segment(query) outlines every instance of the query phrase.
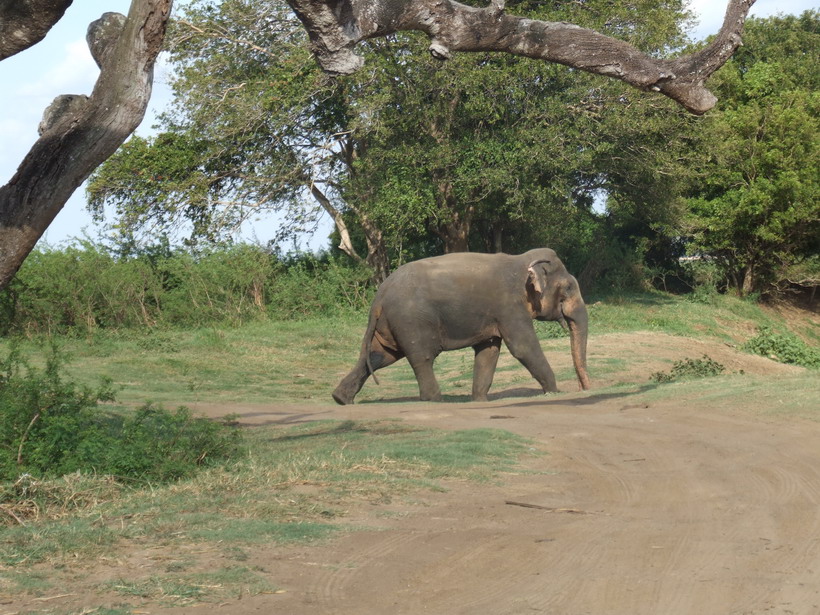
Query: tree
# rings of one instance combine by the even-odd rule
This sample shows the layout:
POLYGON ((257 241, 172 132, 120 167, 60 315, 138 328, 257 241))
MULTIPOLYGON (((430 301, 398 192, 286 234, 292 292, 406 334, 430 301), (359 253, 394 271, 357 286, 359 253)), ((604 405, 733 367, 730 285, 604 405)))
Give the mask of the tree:
POLYGON ((749 20, 745 46, 715 77, 716 87, 723 100, 722 108, 704 120, 702 137, 706 154, 698 170, 697 182, 690 191, 692 251, 715 258, 731 285, 744 295, 762 290, 788 267, 820 252, 820 77, 816 71, 820 60, 820 13, 810 10, 799 17, 792 16, 749 20))
MULTIPOLYGON (((647 160, 634 161, 649 152, 659 160, 679 151, 669 134, 676 134, 681 122, 657 99, 635 96, 651 103, 635 102, 619 83, 573 72, 557 65, 501 54, 460 54, 444 64, 421 53, 422 38, 401 33, 387 39, 366 42, 367 78, 351 83, 349 95, 358 111, 352 125, 365 153, 358 158, 358 183, 348 183, 349 200, 360 202, 390 238, 427 231, 436 235, 445 253, 467 249, 471 242, 489 251, 515 247, 514 231, 524 232, 531 245, 542 245, 545 239, 560 241, 560 228, 573 228, 578 217, 588 216, 595 191, 624 192, 640 172, 648 176, 639 184, 646 194, 651 171, 671 171, 647 160), (476 223, 484 235, 480 240, 471 236, 476 223)), ((529 18, 543 17, 547 10, 553 18, 591 26, 603 32, 616 32, 648 53, 663 55, 683 44, 682 26, 688 17, 680 1, 638 3, 593 2, 545 8, 539 3, 521 3, 515 7, 529 18)), ((652 212, 661 208, 650 202, 652 212)))
POLYGON ((309 54, 303 29, 284 2, 259 3, 246 0, 227 0, 220 3, 201 2, 188 5, 169 36, 170 62, 175 68, 172 84, 175 104, 161 119, 161 134, 149 139, 134 138, 92 176, 88 193, 92 208, 101 218, 107 207, 112 208, 118 230, 126 236, 172 232, 186 225, 190 241, 225 239, 244 221, 264 212, 277 212, 284 218, 283 235, 301 230, 315 222, 317 206, 332 215, 341 233, 341 249, 380 270, 378 229, 368 227, 364 213, 356 214, 372 246, 363 260, 353 248, 342 213, 356 205, 343 203, 338 188, 338 174, 349 172, 353 154, 342 87, 318 69, 309 54))
MULTIPOLYGON (((485 250, 518 247, 525 248, 552 238, 558 246, 572 243, 554 229, 569 226, 568 219, 590 210, 592 191, 617 181, 594 169, 614 170, 611 141, 615 136, 627 143, 637 131, 621 118, 625 112, 635 126, 644 126, 657 101, 638 119, 633 110, 643 107, 626 97, 621 86, 607 88, 599 77, 581 75, 552 64, 497 54, 463 54, 444 65, 420 52, 420 37, 403 34, 365 43, 371 70, 331 82, 311 69, 294 24, 271 5, 235 0, 215 6, 207 3, 190 5, 171 38, 171 61, 177 68, 175 109, 163 119, 163 134, 149 141, 134 138, 93 176, 88 193, 96 210, 113 205, 118 226, 127 233, 142 228, 166 232, 186 220, 194 238, 212 237, 262 208, 285 209, 292 218, 304 219, 310 208, 296 206, 311 194, 338 224, 341 248, 355 258, 360 247, 350 236, 348 225, 363 232, 367 258, 377 281, 388 275, 388 250, 416 257, 429 255, 429 232, 446 252, 468 249, 474 221, 486 236, 479 241, 485 250), (511 234, 517 228, 531 231, 516 244, 511 234), (275 83, 277 96, 267 94, 275 83), (268 25, 275 13, 276 27, 268 25)), ((662 54, 683 44, 682 25, 687 16, 678 0, 644 2, 636 14, 633 3, 594 2, 551 10, 552 15, 618 33, 650 53, 662 54)), ((656 132, 668 136, 671 119, 651 123, 656 132)), ((546 10, 537 3, 531 17, 546 10)))
MULTIPOLYGON (((579 69, 618 78, 637 88, 657 90, 675 100, 694 113, 702 113, 714 106, 715 98, 704 86, 705 80, 730 57, 739 44, 746 13, 755 0, 730 0, 722 29, 709 46, 694 54, 666 61, 639 52, 629 43, 569 24, 532 20, 506 15, 504 0, 492 0, 489 8, 479 9, 449 0, 402 0, 375 2, 368 0, 289 0, 289 4, 305 26, 311 40, 311 49, 324 70, 334 73, 350 73, 361 67, 361 59, 351 49, 360 41, 404 30, 419 30, 431 37, 430 51, 435 57, 447 59, 453 51, 501 51, 559 63, 579 69)), ((127 136, 141 119, 150 90, 151 70, 164 36, 171 0, 133 0, 130 16, 108 61, 103 62, 101 78, 90 99, 74 98, 61 119, 43 134, 10 183, 0 190, 0 287, 5 286, 71 193, 127 136), (57 189, 44 190, 49 183, 57 189)), ((0 32, 7 34, 7 17, 15 34, 24 32, 14 21, 22 14, 24 24, 49 27, 59 18, 59 11, 41 20, 37 6, 67 6, 66 2, 21 1, 0 3, 0 32), (18 10, 26 5, 36 8, 27 13, 18 10)), ((14 53, 36 41, 39 34, 25 34, 4 53, 14 53)))
MULTIPOLYGON (((151 91, 154 63, 161 47, 172 0, 133 0, 128 17, 108 12, 90 26, 87 37, 92 55, 102 71, 90 96, 61 96, 47 109, 40 127, 40 136, 10 181, 0 189, 0 289, 8 284, 37 241, 74 191, 96 167, 112 154, 133 131, 143 118, 151 91)), ((0 3, 0 31, 3 41, 14 40, 19 32, 21 43, 3 51, 7 56, 30 45, 56 22, 70 2, 40 2, 32 1, 0 3), (62 7, 52 13, 46 7, 62 7)))
POLYGON ((1 0, 0 5, 0 61, 28 48, 42 40, 48 32, 62 17, 68 7, 72 4, 73 0, 1 0))

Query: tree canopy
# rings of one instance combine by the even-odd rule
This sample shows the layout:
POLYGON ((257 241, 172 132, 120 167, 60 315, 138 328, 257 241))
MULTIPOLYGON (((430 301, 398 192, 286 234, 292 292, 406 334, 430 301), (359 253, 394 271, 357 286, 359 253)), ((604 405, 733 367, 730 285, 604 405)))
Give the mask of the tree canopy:
MULTIPOLYGON (((662 53, 641 50, 631 38, 630 20, 614 16, 615 36, 574 24, 507 14, 504 0, 492 0, 489 7, 478 7, 449 0, 289 0, 289 5, 305 27, 314 56, 325 71, 334 74, 354 73, 363 63, 353 48, 360 42, 411 30, 423 32, 430 38, 429 52, 438 59, 449 59, 454 51, 500 51, 616 78, 636 88, 660 92, 697 114, 713 108, 716 99, 704 83, 726 61, 740 44, 745 17, 754 0, 729 0, 724 24, 712 43, 693 53, 668 58, 662 53)), ((153 66, 164 36, 172 0, 133 0, 128 19, 104 16, 90 44, 103 73, 91 97, 63 96, 47 111, 43 134, 12 180, 0 190, 0 286, 5 286, 76 187, 132 132, 143 116, 150 91, 153 66)), ((70 1, 25 0, 0 3, 0 60, 35 44, 59 18, 70 1)), ((260 39, 232 39, 219 31, 213 40, 227 40, 265 56, 269 51, 259 42, 281 23, 279 6, 274 2, 262 4, 273 12, 259 24, 260 39)), ((311 180, 308 189, 336 219, 346 250, 353 255, 352 243, 345 238, 342 213, 334 210, 332 199, 311 180)), ((368 240, 368 258, 378 255, 373 246, 380 243, 379 230, 370 226, 365 215, 358 215, 368 240)), ((328 169, 342 161, 337 154, 343 143, 325 145, 333 153, 318 165, 328 169)), ((268 89, 258 90, 259 102, 276 99, 276 92, 269 98, 270 88, 290 86, 274 79, 268 89)), ((652 15, 652 2, 639 2, 639 11, 652 15)), ((532 8, 527 0, 514 4, 526 10, 532 8)), ((238 185, 227 175, 221 183, 238 185)), ((560 12, 560 3, 548 7, 560 12)), ((176 144, 184 150, 193 144, 176 144)), ((300 116, 310 122, 311 114, 300 116)))
POLYGON ((820 253, 820 73, 820 13, 812 11, 802 15, 749 20, 745 45, 715 77, 715 87, 723 101, 720 112, 705 118, 703 125, 703 155, 698 161, 697 182, 689 192, 690 215, 689 228, 693 238, 691 251, 716 258, 732 284, 745 294, 764 289, 766 284, 786 275, 790 267, 820 253))
MULTIPOLYGON (((444 251, 518 249, 547 244, 570 251, 580 232, 593 242, 590 226, 596 223, 591 209, 597 192, 628 196, 644 221, 667 217, 670 180, 686 157, 686 138, 668 143, 669 132, 684 130, 688 118, 662 99, 637 95, 621 84, 534 60, 488 54, 463 54, 444 64, 421 52, 422 37, 402 34, 366 43, 369 70, 331 81, 312 67, 296 23, 283 12, 276 13, 276 27, 271 27, 272 5, 236 0, 219 4, 195 3, 176 23, 170 60, 176 66, 175 101, 154 139, 134 139, 95 174, 88 193, 97 213, 113 205, 118 228, 127 235, 148 231, 169 232, 186 219, 193 240, 212 237, 263 207, 281 210, 293 229, 301 229, 317 211, 313 198, 336 220, 343 250, 355 257, 362 250, 380 278, 386 275, 390 262, 444 251), (260 28, 270 34, 262 51, 247 41, 259 41, 260 28)), ((675 0, 647 11, 648 21, 628 3, 595 2, 563 7, 556 16, 621 33, 653 55, 668 54, 682 45, 689 13, 675 0)), ((536 2, 532 15, 542 15, 546 9, 536 2)))

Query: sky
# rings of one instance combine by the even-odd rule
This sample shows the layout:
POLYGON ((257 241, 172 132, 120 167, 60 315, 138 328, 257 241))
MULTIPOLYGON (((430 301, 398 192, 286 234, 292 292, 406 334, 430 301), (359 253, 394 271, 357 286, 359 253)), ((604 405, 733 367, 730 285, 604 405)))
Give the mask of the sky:
MULTIPOLYGON (((37 128, 43 111, 56 96, 63 94, 90 94, 99 71, 90 54, 84 38, 88 24, 101 16, 100 3, 95 0, 74 0, 63 18, 38 45, 0 62, 0 85, 7 93, 0 98, 0 185, 5 184, 13 175, 17 167, 38 137, 37 128)), ((55 247, 87 235, 95 240, 99 233, 86 209, 84 187, 80 187, 54 221, 41 241, 55 247)), ((725 0, 692 0, 690 6, 700 19, 691 36, 695 41, 718 32, 726 6, 725 0)), ((157 115, 169 104, 170 94, 167 85, 167 72, 160 61, 155 73, 154 92, 145 119, 136 132, 143 136, 150 136, 157 115)), ((765 17, 780 13, 795 14, 817 7, 817 0, 757 0, 750 15, 765 17)), ((246 231, 245 238, 264 242, 276 234, 276 220, 262 220, 246 231)), ((326 218, 313 237, 305 238, 304 247, 315 250, 325 247, 332 225, 326 218)), ((126 14, 131 0, 106 0, 105 9, 126 14)))

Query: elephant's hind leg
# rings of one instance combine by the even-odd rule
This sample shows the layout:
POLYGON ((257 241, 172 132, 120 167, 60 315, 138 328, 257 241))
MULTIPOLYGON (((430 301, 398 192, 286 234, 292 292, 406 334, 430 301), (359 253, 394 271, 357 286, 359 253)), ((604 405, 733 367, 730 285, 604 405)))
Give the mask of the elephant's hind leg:
POLYGON ((500 353, 501 341, 501 337, 494 337, 489 340, 473 346, 475 353, 472 394, 473 401, 487 401, 487 395, 493 381, 495 371, 500 353))
MULTIPOLYGON (((341 381, 332 394, 333 399, 340 405, 352 404, 354 399, 363 386, 370 374, 367 363, 366 357, 362 355, 353 370, 341 381)), ((374 371, 392 364, 405 356, 399 351, 384 347, 375 337, 371 344, 369 360, 374 371)))
POLYGON ((441 401, 442 399, 440 388, 433 370, 433 361, 436 357, 415 357, 407 356, 416 377, 418 383, 420 396, 421 401, 441 401))

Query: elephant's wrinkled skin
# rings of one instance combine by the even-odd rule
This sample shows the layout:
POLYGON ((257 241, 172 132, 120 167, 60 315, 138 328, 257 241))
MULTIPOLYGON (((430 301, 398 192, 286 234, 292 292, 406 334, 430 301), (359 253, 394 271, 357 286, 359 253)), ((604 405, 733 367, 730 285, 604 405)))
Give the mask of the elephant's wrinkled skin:
POLYGON ((568 272, 553 250, 545 248, 532 250, 522 255, 458 253, 419 260, 400 267, 380 286, 372 305, 359 359, 355 367, 341 382, 332 395, 339 404, 350 404, 370 374, 404 357, 410 362, 417 379, 422 401, 440 401, 441 392, 433 371, 433 362, 442 351, 473 347, 475 356, 472 398, 478 401, 487 399, 503 339, 512 354, 526 367, 546 392, 557 390, 554 374, 542 351, 532 323, 532 319, 557 321, 569 326, 573 361, 581 389, 590 387, 586 364, 588 317, 577 281, 568 272))

